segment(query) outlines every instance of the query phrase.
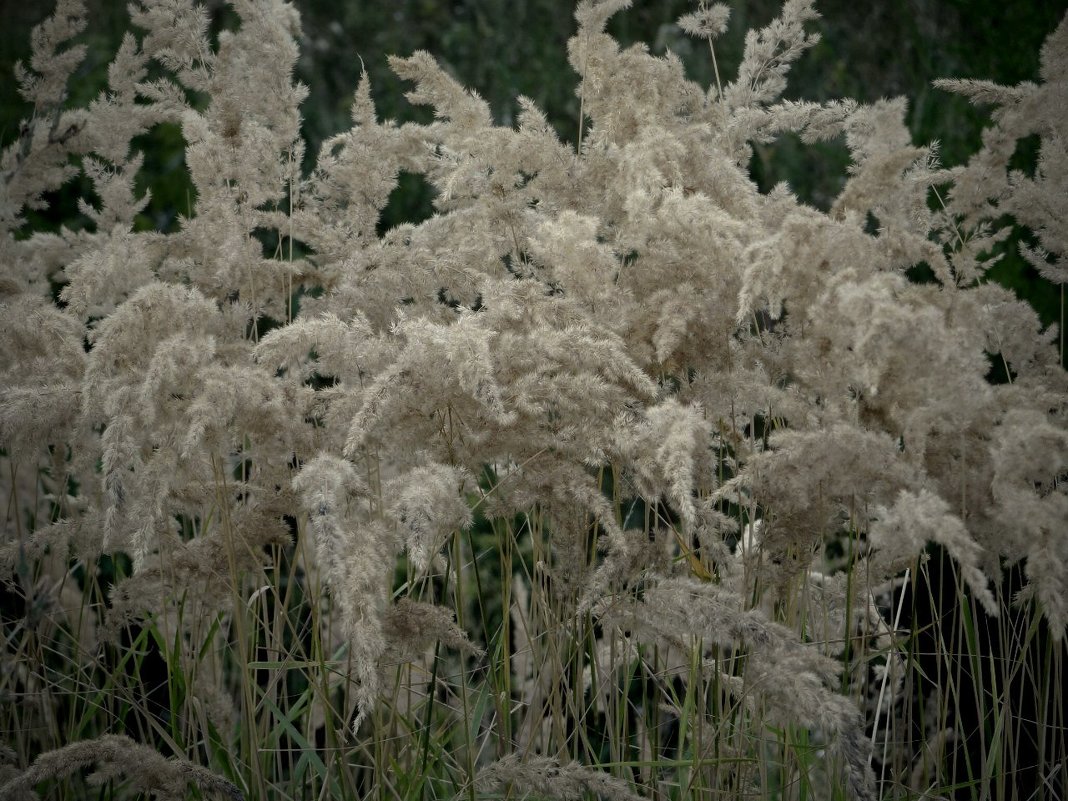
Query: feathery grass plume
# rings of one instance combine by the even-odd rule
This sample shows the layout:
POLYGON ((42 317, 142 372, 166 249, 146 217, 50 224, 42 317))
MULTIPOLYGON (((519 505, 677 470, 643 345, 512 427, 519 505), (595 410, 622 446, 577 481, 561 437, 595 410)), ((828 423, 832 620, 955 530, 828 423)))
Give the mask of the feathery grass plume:
POLYGON ((864 720, 852 699, 830 692, 826 687, 837 679, 838 663, 821 656, 811 649, 803 650, 792 642, 788 648, 773 648, 756 654, 746 662, 744 685, 745 691, 756 693, 762 703, 761 711, 767 723, 773 726, 801 725, 814 731, 817 738, 827 741, 827 751, 843 759, 846 782, 850 796, 862 801, 876 798, 875 777, 869 762, 870 754, 864 732, 864 720))
MULTIPOLYGON (((429 160, 423 126, 414 125, 398 126, 391 121, 377 122, 368 73, 363 71, 355 92, 351 109, 352 129, 327 139, 322 145, 314 171, 302 188, 290 218, 299 238, 313 247, 316 255, 314 260, 324 286, 335 287, 349 273, 338 268, 343 264, 360 274, 373 260, 378 240, 375 229, 398 181, 399 171, 423 172, 429 160)), ((372 276, 360 275, 365 280, 372 276)))
POLYGON ((430 463, 413 469, 391 481, 384 487, 384 495, 392 499, 385 513, 400 524, 405 548, 417 573, 422 574, 432 571, 441 572, 446 568, 440 552, 448 535, 454 530, 466 528, 472 521, 471 510, 461 494, 464 484, 470 482, 470 477, 465 470, 447 465, 430 463))
POLYGON ((419 51, 407 58, 391 57, 390 62, 391 69, 401 78, 415 83, 417 87, 406 94, 406 99, 416 105, 434 106, 437 118, 452 124, 461 132, 493 125, 488 105, 476 93, 465 89, 438 66, 431 55, 424 51, 419 51))
POLYGON ((564 210, 554 218, 543 221, 529 243, 529 253, 535 265, 544 267, 544 281, 560 286, 567 294, 594 310, 599 306, 619 301, 611 285, 621 266, 612 249, 606 243, 597 241, 598 218, 580 215, 570 210, 564 210))
MULTIPOLYGON (((1015 377, 1013 383, 1017 390, 1003 386, 996 390, 1004 394, 1023 391, 1030 397, 1037 394, 1045 397, 1038 405, 1050 409, 1056 408, 1060 402, 1059 398, 1065 384, 1057 351, 1054 346, 1060 332, 1056 326, 1049 326, 1045 328, 1034 309, 1004 287, 988 283, 979 286, 973 291, 975 306, 973 325, 986 352, 999 355, 1003 363, 1015 377)), ((1008 403, 1010 406, 1030 402, 1022 398, 1008 403)))
POLYGON ((34 28, 31 38, 32 53, 29 71, 21 62, 15 65, 15 74, 24 98, 43 110, 57 108, 66 97, 66 87, 70 76, 84 58, 87 48, 83 45, 71 46, 60 52, 59 48, 68 44, 75 36, 83 31, 87 23, 84 4, 75 0, 60 0, 51 16, 34 28))
MULTIPOLYGON (((147 242, 150 237, 130 234, 124 226, 116 225, 110 232, 110 236, 102 236, 99 245, 68 265, 64 273, 68 282, 61 292, 60 298, 67 306, 69 312, 83 321, 107 317, 120 304, 154 279, 149 266, 155 260, 147 242)), ((135 207, 127 210, 131 219, 141 209, 135 207)), ((146 196, 138 201, 137 206, 145 206, 149 200, 146 196)), ((132 187, 133 174, 127 177, 132 187)))
MULTIPOLYGON (((81 151, 79 137, 85 125, 86 112, 80 109, 65 111, 62 107, 67 95, 67 83, 87 52, 85 45, 70 45, 71 40, 85 28, 87 21, 84 3, 79 0, 59 0, 53 15, 34 28, 31 38, 32 52, 29 69, 19 61, 14 67, 20 95, 34 106, 34 116, 23 123, 17 139, 5 148, 0 160, 0 227, 6 235, 24 224, 22 211, 45 208, 44 193, 56 189, 77 172, 77 167, 68 162, 68 154, 81 151)), ((48 287, 40 285, 40 277, 15 273, 15 286, 21 291, 35 286, 39 291, 48 287)), ((5 240, 3 249, 9 253, 21 250, 5 240)))
MULTIPOLYGON (((8 538, 0 548, 0 580, 5 580, 18 570, 23 570, 29 564, 50 554, 57 560, 60 554, 69 555, 81 563, 92 564, 99 558, 103 515, 99 508, 88 507, 83 498, 58 498, 56 493, 51 493, 51 497, 42 497, 43 502, 52 503, 59 501, 68 515, 52 523, 36 525, 32 533, 23 532, 23 536, 19 538, 18 526, 9 522, 4 528, 8 538)), ((10 481, 12 471, 8 470, 4 486, 5 492, 13 498, 30 496, 30 488, 39 493, 38 481, 43 477, 33 476, 29 482, 15 475, 15 481, 10 481)))
POLYGON ((409 598, 402 598, 387 611, 382 625, 388 643, 383 655, 383 661, 409 661, 419 656, 438 641, 447 647, 479 657, 484 653, 471 642, 468 636, 455 622, 452 610, 442 606, 414 601, 409 598))
POLYGON ((730 14, 730 7, 723 3, 715 3, 708 7, 702 0, 698 11, 679 16, 677 23, 684 32, 691 36, 699 38, 713 39, 726 31, 730 14))
POLYGON ((477 790, 487 792, 499 789, 506 791, 510 788, 526 796, 533 794, 563 801, 578 801, 588 792, 605 801, 642 801, 645 797, 634 792, 628 783, 607 773, 573 762, 562 764, 556 758, 533 756, 522 757, 513 753, 481 769, 475 781, 477 790))
POLYGON ((945 208, 944 241, 959 243, 961 258, 952 260, 961 280, 970 282, 980 278, 995 260, 978 261, 973 254, 978 250, 987 250, 1008 233, 1002 215, 1011 214, 1017 225, 1027 226, 1038 243, 1034 245, 1020 241, 1020 251, 1045 279, 1060 284, 1068 282, 1068 271, 1061 260, 1068 247, 1068 210, 1061 189, 1068 178, 1068 149, 1064 135, 1064 100, 1068 86, 1068 17, 1049 36, 1041 49, 1040 84, 1027 81, 1015 87, 1004 87, 989 81, 952 79, 935 80, 935 87, 966 96, 975 104, 994 104, 993 125, 983 131, 983 147, 965 164, 945 171, 943 177, 952 179, 945 208), (1039 137, 1039 155, 1033 176, 1009 167, 1019 140, 1034 135, 1039 137))
POLYGON ((791 63, 799 58, 803 51, 817 44, 820 39, 819 34, 805 34, 803 25, 819 18, 810 0, 786 0, 780 16, 758 32, 750 31, 746 37, 745 50, 736 81, 726 90, 726 98, 730 104, 737 107, 766 104, 779 96, 786 85, 785 75, 791 63))
POLYGON ((849 519, 851 505, 891 500, 900 489, 913 487, 917 480, 914 469, 904 461, 896 444, 887 436, 842 423, 821 430, 776 432, 770 439, 771 448, 749 459, 738 475, 715 492, 715 497, 724 499, 744 488, 766 510, 760 540, 761 570, 781 589, 793 578, 807 571, 825 536, 837 532, 849 519))
POLYGON ((1056 426, 1047 414, 1033 409, 1013 409, 995 430, 993 449, 994 472, 991 490, 999 504, 998 513, 1001 525, 1016 533, 1010 548, 1003 548, 1013 560, 1026 555, 1025 569, 1030 582, 1021 597, 1033 596, 1038 600, 1055 639, 1061 640, 1068 624, 1068 542, 1062 533, 1064 521, 1068 519, 1068 488, 1062 477, 1068 469, 1068 431, 1062 426, 1056 426))
POLYGON ((304 384, 316 374, 335 377, 349 383, 358 383, 363 370, 360 364, 367 359, 362 347, 362 340, 371 336, 371 329, 363 315, 359 313, 346 323, 333 313, 323 313, 316 317, 301 317, 290 324, 273 329, 260 340, 254 351, 256 360, 278 370, 284 370, 287 377, 304 384))
POLYGON ((378 663, 387 647, 383 626, 388 606, 389 584, 399 544, 395 535, 378 519, 360 520, 359 506, 367 502, 368 489, 351 462, 321 452, 305 465, 293 481, 294 490, 299 493, 315 540, 316 559, 335 605, 339 609, 349 646, 349 656, 359 682, 356 691, 357 713, 352 724, 354 734, 373 708, 381 685, 378 663))
POLYGON ((26 294, 0 305, 0 387, 0 440, 11 455, 20 458, 36 456, 47 446, 73 441, 76 435, 75 423, 81 403, 81 376, 85 368, 86 358, 81 342, 84 331, 74 318, 30 295, 26 294))
POLYGON ((693 636, 703 636, 709 645, 716 644, 727 647, 737 644, 760 648, 788 642, 792 639, 788 629, 770 622, 760 610, 743 608, 741 599, 728 589, 712 583, 703 583, 688 577, 676 577, 662 580, 644 591, 641 600, 621 602, 612 601, 602 604, 598 611, 602 620, 622 631, 629 631, 642 637, 686 650, 690 649, 693 636))
MULTIPOLYGON (((910 167, 918 163, 924 164, 929 153, 925 149, 912 146, 911 137, 905 122, 907 103, 906 98, 900 97, 856 108, 843 126, 852 161, 849 178, 831 209, 831 216, 842 219, 851 213, 861 215, 870 210, 874 211, 878 220, 884 223, 912 223, 907 214, 890 214, 897 209, 882 206, 883 201, 909 199, 917 206, 923 202, 926 192, 915 192, 913 198, 898 192, 881 199, 873 189, 899 178, 910 167)), ((925 222, 922 215, 917 222, 925 222)))
POLYGON ((763 702, 763 714, 774 725, 798 724, 814 730, 829 740, 829 746, 844 757, 849 785, 856 798, 875 798, 874 779, 863 744, 863 722, 853 701, 828 690, 840 671, 839 662, 821 654, 817 649, 798 642, 792 629, 771 621, 758 609, 743 609, 738 595, 723 587, 682 577, 665 579, 645 589, 641 601, 607 603, 600 608, 601 622, 631 633, 639 639, 676 647, 688 653, 697 637, 708 647, 714 644, 728 649, 740 646, 747 649, 743 690, 763 702))
POLYGON ((782 133, 795 132, 805 144, 832 140, 840 135, 859 108, 858 103, 850 98, 817 103, 805 101, 784 100, 766 107, 750 107, 733 110, 733 118, 751 132, 750 141, 761 143, 771 143, 782 133))
POLYGON ((180 603, 183 617, 193 626, 210 619, 217 613, 232 614, 234 575, 262 578, 268 561, 266 555, 267 549, 290 544, 289 529, 267 508, 245 507, 235 509, 225 528, 184 541, 175 534, 161 536, 159 550, 147 557, 136 573, 120 582, 113 590, 106 619, 108 635, 117 640, 122 627, 153 614, 162 617, 173 614, 173 604, 180 603))
POLYGON ((926 488, 914 493, 903 489, 890 507, 878 507, 874 510, 875 520, 869 527, 869 535, 876 552, 876 560, 885 575, 894 575, 908 566, 918 553, 922 553, 927 542, 932 542, 942 546, 957 560, 964 579, 990 616, 997 617, 998 605, 989 588, 989 580, 982 570, 979 557, 982 549, 969 535, 961 519, 952 514, 946 501, 926 488))
POLYGON ((38 756, 30 767, 0 787, 0 799, 11 799, 43 782, 68 776, 93 765, 99 766, 88 777, 89 784, 102 785, 109 781, 126 781, 134 792, 147 793, 162 801, 177 801, 188 797, 190 783, 211 797, 241 800, 244 796, 237 786, 202 767, 182 758, 166 758, 152 748, 136 742, 124 735, 106 735, 99 738, 73 743, 38 756))
POLYGON ((662 496, 669 498, 680 516, 686 532, 692 534, 697 526, 697 512, 694 495, 702 478, 706 481, 714 474, 708 457, 709 426, 700 407, 695 405, 683 406, 674 399, 670 398, 645 410, 643 419, 625 429, 620 438, 619 451, 635 469, 638 487, 647 502, 654 503, 662 496))
MULTIPOLYGON (((17 765, 18 757, 14 750, 5 744, 0 744, 0 787, 4 787, 10 781, 14 780, 21 772, 17 765)), ((13 792, 7 797, 12 801, 37 801, 38 795, 27 787, 13 792)))
POLYGON ((351 424, 345 446, 345 453, 353 456, 364 443, 378 443, 383 436, 402 429, 414 435, 419 428, 424 429, 426 439, 432 439, 438 424, 433 409, 454 406, 464 418, 474 421, 485 419, 506 426, 514 417, 505 407, 501 388, 495 377, 494 357, 488 339, 492 332, 487 330, 481 315, 467 314, 453 325, 439 325, 419 319, 405 320, 397 327, 405 343, 395 362, 377 376, 364 395, 363 407, 351 424), (411 392, 413 381, 434 386, 442 394, 423 396, 411 392))
POLYGON ((210 21, 205 7, 183 0, 165 2, 158 0, 138 0, 131 4, 130 12, 132 24, 146 32, 141 46, 171 73, 183 87, 196 91, 208 91, 210 72, 215 62, 215 54, 208 43, 208 29, 210 21))

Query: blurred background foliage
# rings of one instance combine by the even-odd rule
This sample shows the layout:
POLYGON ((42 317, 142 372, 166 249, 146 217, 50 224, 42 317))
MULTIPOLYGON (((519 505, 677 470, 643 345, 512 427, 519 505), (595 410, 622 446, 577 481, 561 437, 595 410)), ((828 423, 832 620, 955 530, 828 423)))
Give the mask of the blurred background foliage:
MULTIPOLYGON (((543 109, 562 137, 574 143, 578 132, 577 78, 566 61, 566 42, 575 30, 572 0, 392 0, 388 2, 294 0, 303 20, 304 39, 297 77, 312 90, 303 108, 308 146, 305 169, 310 169, 322 140, 350 126, 349 107, 361 70, 366 68, 381 119, 428 121, 430 110, 409 105, 403 96, 408 87, 389 71, 386 56, 427 50, 462 83, 487 99, 498 123, 513 124, 519 94, 529 96, 543 109)), ((786 98, 817 100, 851 97, 863 102, 900 95, 909 98, 909 123, 916 144, 939 140, 943 165, 959 164, 977 149, 988 109, 976 109, 962 99, 931 87, 936 77, 984 78, 1008 85, 1037 78, 1040 45, 1068 10, 1068 0, 819 0, 821 42, 793 67, 786 98)), ((786 136, 771 146, 757 146, 751 166, 753 176, 764 190, 785 179, 802 200, 826 209, 844 181, 848 158, 842 141, 804 147, 796 137, 786 136)), ((673 21, 696 5, 688 0, 635 1, 634 8, 613 17, 608 30, 623 44, 646 43, 655 55, 670 49, 682 58, 691 78, 707 86, 715 81, 706 44, 686 38, 673 21)), ((171 231, 189 210, 193 190, 184 167, 182 137, 177 127, 164 125, 142 138, 146 157, 141 180, 154 196, 138 227, 171 231)), ((128 24, 125 3, 114 0, 88 0, 91 24, 82 37, 90 51, 71 88, 71 104, 85 104, 105 86, 107 66, 128 24)), ((1016 242, 1030 234, 1018 229, 1005 245, 1006 256, 990 275, 1033 304, 1046 324, 1062 322, 1063 292, 1042 280, 1016 252, 1016 242)), ((29 58, 29 29, 51 13, 52 2, 0 0, 0 68, 8 77, 16 60, 29 58)), ((763 26, 777 14, 782 0, 735 0, 728 32, 715 44, 722 80, 730 80, 741 57, 745 30, 763 26)), ((383 228, 431 214, 431 192, 418 176, 403 176, 383 219, 383 228)), ((29 230, 82 226, 74 199, 90 192, 87 182, 77 182, 52 196, 53 208, 31 219, 29 230)), ((32 112, 18 95, 14 80, 0 80, 0 141, 5 146, 17 136, 19 121, 32 112)), ((207 0, 216 31, 236 24, 236 17, 222 0, 207 0)), ((1037 142, 1022 142, 1017 156, 1019 168, 1033 171, 1037 142)))

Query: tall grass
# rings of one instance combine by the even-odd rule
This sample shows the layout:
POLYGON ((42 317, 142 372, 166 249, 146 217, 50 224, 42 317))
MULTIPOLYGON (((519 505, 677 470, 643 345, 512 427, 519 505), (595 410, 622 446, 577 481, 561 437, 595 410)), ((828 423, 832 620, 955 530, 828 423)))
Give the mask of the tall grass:
MULTIPOLYGON (((35 34, 33 62, 17 74, 34 114, 1 159, 0 418, 4 500, 0 798, 56 798, 473 799, 1063 799, 1068 781, 1063 673, 1068 595, 1068 392, 1058 331, 985 277, 1013 223, 1027 226, 1021 253, 1047 281, 1063 283, 1064 89, 1068 28, 1063 22, 1044 46, 1040 83, 1009 87, 961 80, 940 85, 997 109, 982 150, 963 166, 942 167, 936 146, 911 144, 902 101, 782 102, 788 67, 816 42, 812 2, 790 0, 777 20, 750 35, 732 81, 721 58, 708 87, 686 81, 679 61, 617 46, 604 26, 627 2, 580 2, 568 58, 579 76, 578 148, 563 142, 526 98, 516 129, 494 126, 488 107, 421 52, 391 63, 436 122, 400 126, 377 119, 366 74, 352 102, 353 129, 326 141, 313 171, 303 175, 296 12, 280 0, 234 0, 239 25, 212 37, 203 10, 188 2, 139 2, 104 91, 86 110, 65 105, 85 20, 79 3, 66 0, 35 34), (786 132, 846 147, 852 164, 828 209, 801 204, 784 185, 763 193, 749 173, 755 148, 786 132), (177 231, 141 231, 143 134, 180 125, 194 197, 177 231), (381 231, 378 225, 397 183, 414 174, 434 190, 434 216, 381 231), (31 212, 77 180, 87 184, 77 219, 55 234, 35 230, 31 212), (1014 172, 1017 141, 1038 135, 1036 169, 1014 172)), ((728 12, 701 2, 677 26, 715 54, 728 12)))

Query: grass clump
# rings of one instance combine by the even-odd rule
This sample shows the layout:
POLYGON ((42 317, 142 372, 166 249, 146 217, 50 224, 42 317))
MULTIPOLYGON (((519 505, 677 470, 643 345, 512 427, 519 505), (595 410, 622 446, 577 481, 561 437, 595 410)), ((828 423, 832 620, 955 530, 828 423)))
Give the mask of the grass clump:
POLYGON ((353 96, 351 129, 326 140, 307 172, 299 108, 308 91, 292 79, 301 21, 283 0, 234 0, 235 24, 211 34, 206 10, 189 2, 138 2, 101 94, 82 109, 65 104, 86 15, 78 1, 61 0, 16 75, 34 112, 1 157, 0 430, 8 502, 0 561, 4 585, 0 798, 44 796, 282 798, 1061 798, 1065 787, 1063 637, 1068 620, 1068 392, 1058 331, 986 276, 1014 223, 1029 231, 1021 251, 1045 281, 1063 285, 1067 22, 1046 40, 1038 83, 947 81, 939 86, 995 108, 980 151, 964 164, 943 167, 936 146, 911 143, 904 100, 783 101, 789 67, 819 40, 811 0, 789 0, 772 23, 749 35, 733 77, 714 56, 730 12, 703 2, 678 25, 710 50, 715 80, 691 82, 677 57, 622 47, 605 30, 622 0, 581 1, 567 55, 579 78, 578 146, 567 144, 526 97, 514 128, 495 125, 487 104, 421 51, 390 63, 434 121, 401 125, 378 119, 366 73, 353 96), (754 149, 785 135, 846 148, 851 166, 826 209, 801 203, 784 183, 763 192, 750 174, 754 149), (140 144, 166 125, 180 129, 193 195, 180 225, 145 231, 140 144), (431 216, 383 229, 382 216, 403 176, 418 176, 434 193, 431 216), (45 233, 29 215, 76 181, 86 182, 76 221, 45 233), (1036 169, 1014 169, 1017 141, 1038 137, 1036 169))

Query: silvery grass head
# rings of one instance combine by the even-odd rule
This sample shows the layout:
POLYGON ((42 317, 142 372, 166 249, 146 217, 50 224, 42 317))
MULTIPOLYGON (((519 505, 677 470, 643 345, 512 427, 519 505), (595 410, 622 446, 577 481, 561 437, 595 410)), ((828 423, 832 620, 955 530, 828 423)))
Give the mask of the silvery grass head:
MULTIPOLYGON (((934 146, 911 143, 904 100, 811 102, 782 100, 789 66, 817 41, 813 2, 789 0, 773 23, 749 34, 735 79, 704 87, 687 79, 680 59, 619 46, 605 26, 629 2, 579 2, 567 57, 579 76, 580 144, 565 145, 533 102, 521 97, 517 127, 495 126, 487 104, 423 52, 390 61, 415 103, 434 108, 430 124, 379 121, 365 73, 352 100, 352 128, 327 141, 306 173, 299 106, 307 91, 292 79, 300 27, 296 9, 280 0, 234 0, 240 26, 209 38, 206 10, 184 0, 138 2, 102 94, 85 108, 66 108, 64 89, 80 59, 84 8, 65 0, 35 35, 31 67, 19 69, 20 90, 35 112, 1 158, 0 435, 7 459, 40 474, 51 508, 31 531, 9 525, 0 560, 9 576, 49 552, 93 564, 101 555, 128 554, 133 572, 109 597, 112 637, 133 621, 170 621, 178 655, 199 664, 217 630, 254 644, 247 618, 287 552, 309 595, 321 663, 339 671, 316 702, 359 741, 398 718, 401 671, 449 659, 462 678, 441 690, 453 715, 481 671, 496 700, 496 720, 465 729, 468 783, 492 733, 503 761, 479 774, 484 785, 513 782, 567 798, 582 790, 628 796, 626 783, 540 756, 520 765, 511 745, 560 756, 572 746, 555 716, 608 715, 612 699, 601 709, 559 711, 552 688, 598 667, 596 640, 628 643, 601 681, 635 670, 647 648, 688 655, 687 687, 716 687, 736 717, 756 728, 798 726, 841 757, 852 794, 875 794, 860 710, 845 695, 853 643, 884 629, 873 595, 937 543, 955 560, 972 597, 996 616, 1001 564, 1024 561, 1031 598, 1058 641, 1068 622, 1067 386, 1051 331, 1012 293, 984 279, 1010 214, 1037 238, 1024 254, 1048 280, 1064 283, 1064 104, 1068 27, 1062 22, 1043 48, 1041 82, 1012 87, 959 80, 942 86, 996 107, 981 150, 968 164, 942 169, 934 146), (786 134, 844 141, 852 162, 839 194, 826 211, 800 203, 785 184, 762 194, 748 172, 753 146, 786 134), (161 124, 179 125, 195 197, 176 232, 141 231, 137 137, 161 124), (463 630, 463 587, 482 586, 472 530, 481 519, 497 539, 500 630, 463 630), (90 180, 82 229, 35 233, 26 215, 77 174, 90 180), (379 233, 378 224, 401 172, 421 174, 434 190, 433 216, 379 233), (813 641, 805 593, 818 584, 840 642, 813 641), (1016 140, 1037 134, 1042 144, 1033 176, 1008 169, 1016 140), (532 550, 527 605, 513 604, 511 557, 532 550), (508 653, 513 618, 537 660, 515 677, 508 653), (580 647, 570 668, 542 643, 561 631, 580 647), (936 280, 916 284, 905 273, 924 262, 936 280), (1007 383, 988 380, 991 358, 1006 366, 1007 383), (511 678, 531 694, 512 701, 511 678)), ((714 48, 728 11, 702 3, 678 25, 714 48)), ((218 654, 210 686, 242 686, 218 654)))

